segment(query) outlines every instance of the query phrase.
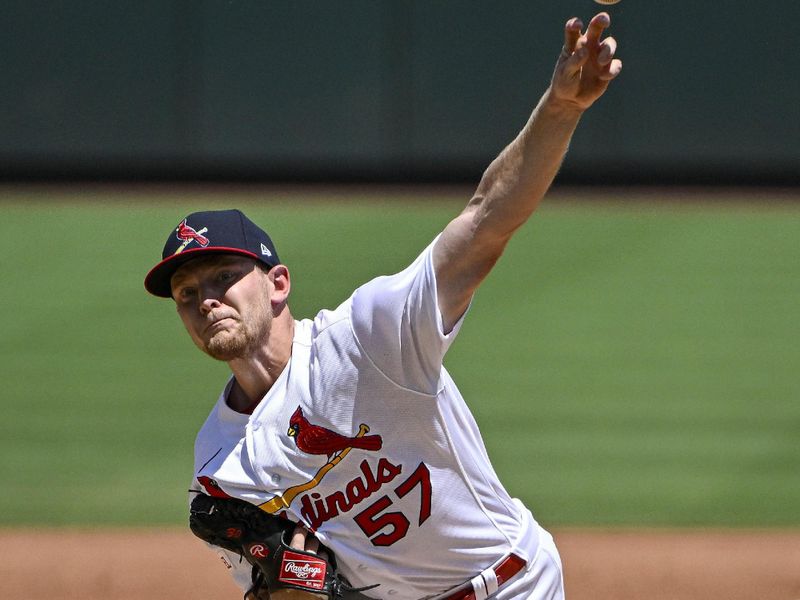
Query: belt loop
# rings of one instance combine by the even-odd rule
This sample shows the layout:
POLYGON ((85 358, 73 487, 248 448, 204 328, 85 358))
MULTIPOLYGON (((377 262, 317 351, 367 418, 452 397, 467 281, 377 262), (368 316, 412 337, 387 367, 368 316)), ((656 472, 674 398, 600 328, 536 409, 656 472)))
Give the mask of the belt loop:
POLYGON ((487 594, 490 596, 496 592, 499 588, 499 584, 495 570, 493 568, 489 568, 484 571, 481 574, 482 577, 486 586, 487 594))
POLYGON ((480 574, 470 580, 474 592, 475 600, 485 600, 488 596, 487 590, 482 576, 480 574))

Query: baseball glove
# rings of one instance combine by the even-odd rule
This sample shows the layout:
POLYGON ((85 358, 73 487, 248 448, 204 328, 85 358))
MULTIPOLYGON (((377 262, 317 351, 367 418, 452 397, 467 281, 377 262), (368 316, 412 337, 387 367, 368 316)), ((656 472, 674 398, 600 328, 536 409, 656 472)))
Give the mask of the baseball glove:
POLYGON ((337 571, 334 554, 328 549, 320 546, 320 553, 316 554, 293 548, 287 544, 295 527, 293 522, 267 513, 247 502, 238 499, 213 497, 199 493, 191 502, 189 523, 191 531, 198 537, 211 544, 238 554, 252 565, 252 586, 244 598, 262 598, 266 589, 270 596, 280 596, 284 598, 298 597, 297 592, 305 592, 300 598, 316 597, 327 600, 371 600, 359 592, 376 587, 354 588, 337 571))

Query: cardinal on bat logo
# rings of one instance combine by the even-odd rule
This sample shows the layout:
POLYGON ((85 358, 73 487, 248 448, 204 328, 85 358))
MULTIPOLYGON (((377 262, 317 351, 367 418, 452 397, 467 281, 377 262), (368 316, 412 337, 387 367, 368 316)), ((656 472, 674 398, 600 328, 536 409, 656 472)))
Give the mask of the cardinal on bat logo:
POLYGON ((298 407, 290 419, 290 426, 287 432, 289 436, 294 438, 297 448, 308 454, 325 455, 330 459, 333 455, 348 448, 357 448, 370 451, 379 451, 382 446, 382 439, 380 435, 345 436, 323 427, 311 423, 303 415, 302 408, 298 407))
POLYGON ((204 227, 198 231, 187 225, 185 218, 178 226, 176 230, 176 237, 184 242, 175 252, 175 254, 182 252, 192 241, 196 241, 202 248, 208 246, 210 242, 208 238, 201 234, 208 232, 208 229, 204 227))

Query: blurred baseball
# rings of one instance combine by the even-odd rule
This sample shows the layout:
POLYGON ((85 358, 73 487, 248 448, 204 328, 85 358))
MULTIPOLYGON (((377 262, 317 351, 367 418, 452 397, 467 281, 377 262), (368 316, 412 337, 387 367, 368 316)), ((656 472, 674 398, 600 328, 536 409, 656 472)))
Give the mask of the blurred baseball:
POLYGON ((596 3, 604 5, 612 5, 617 3, 621 1, 619 0, 594 0, 596 3))

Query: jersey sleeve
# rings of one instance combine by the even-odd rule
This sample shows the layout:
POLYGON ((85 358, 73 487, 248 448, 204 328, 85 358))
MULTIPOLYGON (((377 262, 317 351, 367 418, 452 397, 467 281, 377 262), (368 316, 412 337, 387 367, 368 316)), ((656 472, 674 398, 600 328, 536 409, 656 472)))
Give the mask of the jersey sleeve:
POLYGON ((463 314, 450 332, 444 332, 443 319, 438 303, 435 271, 433 265, 434 240, 411 265, 397 274, 377 278, 358 288, 352 296, 351 311, 351 323, 356 339, 374 365, 388 378, 398 385, 425 394, 436 394, 440 385, 440 376, 444 355, 460 329, 464 316, 463 314))

